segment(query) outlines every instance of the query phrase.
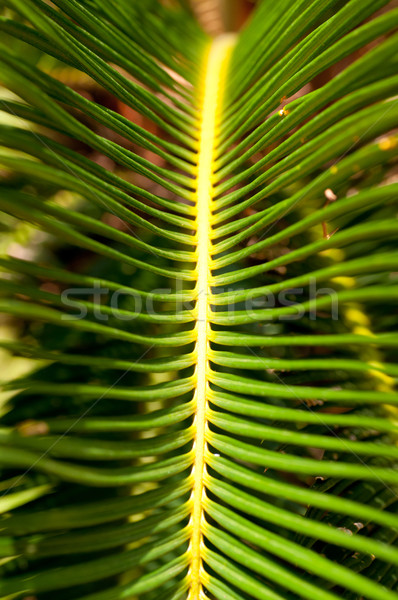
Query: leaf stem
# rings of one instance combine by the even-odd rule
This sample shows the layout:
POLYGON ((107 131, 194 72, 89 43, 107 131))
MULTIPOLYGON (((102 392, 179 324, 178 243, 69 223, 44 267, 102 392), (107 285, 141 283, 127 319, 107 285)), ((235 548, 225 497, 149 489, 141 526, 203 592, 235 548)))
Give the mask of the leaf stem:
POLYGON ((200 90, 201 122, 198 140, 199 144, 196 183, 196 226, 197 248, 196 279, 196 339, 195 350, 196 358, 194 403, 195 407, 194 432, 194 463, 192 473, 193 486, 191 499, 192 509, 190 521, 191 537, 188 551, 190 560, 188 576, 190 587, 188 600, 198 600, 205 597, 202 587, 203 569, 202 561, 203 549, 203 499, 205 491, 203 482, 206 469, 205 453, 206 447, 207 408, 209 331, 210 323, 212 240, 213 178, 218 137, 217 137, 223 88, 228 61, 235 39, 233 35, 224 35, 215 39, 209 47, 205 58, 201 89, 200 90))

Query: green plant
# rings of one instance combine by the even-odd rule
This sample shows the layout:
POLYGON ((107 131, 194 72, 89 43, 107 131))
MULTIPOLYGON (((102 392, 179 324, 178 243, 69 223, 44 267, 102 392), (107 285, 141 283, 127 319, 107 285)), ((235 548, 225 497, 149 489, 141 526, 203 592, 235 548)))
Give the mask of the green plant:
POLYGON ((15 334, 0 343, 7 352, 32 359, 31 373, 9 381, 3 373, 3 391, 10 395, 3 411, 0 446, 1 485, 0 596, 94 600, 203 598, 276 600, 397 599, 397 468, 395 379, 397 271, 397 184, 391 174, 398 151, 397 136, 390 132, 398 126, 398 8, 379 12, 387 0, 262 0, 243 32, 210 39, 198 26, 187 2, 116 0, 6 0, 1 20, 0 82, 15 95, 1 102, 2 111, 22 121, 0 125, 2 179, 0 205, 8 235, 24 222, 30 223, 27 248, 13 246, 0 259, 2 271, 0 308, 15 334), (56 76, 64 69, 92 81, 91 92, 81 93, 56 76))

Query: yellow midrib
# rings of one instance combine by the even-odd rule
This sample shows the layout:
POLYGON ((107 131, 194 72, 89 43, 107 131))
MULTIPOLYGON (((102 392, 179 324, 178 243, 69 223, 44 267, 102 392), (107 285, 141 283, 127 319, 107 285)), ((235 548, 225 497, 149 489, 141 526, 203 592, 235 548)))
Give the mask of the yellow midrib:
POLYGON ((190 564, 188 575, 189 583, 189 591, 188 600, 198 600, 205 597, 202 588, 203 569, 202 565, 203 549, 203 504, 204 486, 203 481, 206 468, 205 453, 206 447, 208 366, 208 347, 209 315, 211 299, 212 214, 213 196, 213 174, 215 153, 217 146, 217 132, 220 103, 222 99, 226 71, 231 50, 234 44, 235 35, 224 35, 215 39, 211 44, 205 58, 200 101, 201 113, 201 122, 198 141, 199 141, 196 184, 196 232, 197 252, 196 275, 196 342, 195 346, 196 360, 195 378, 194 461, 192 476, 193 483, 191 501, 192 506, 190 522, 191 538, 188 552, 190 564))

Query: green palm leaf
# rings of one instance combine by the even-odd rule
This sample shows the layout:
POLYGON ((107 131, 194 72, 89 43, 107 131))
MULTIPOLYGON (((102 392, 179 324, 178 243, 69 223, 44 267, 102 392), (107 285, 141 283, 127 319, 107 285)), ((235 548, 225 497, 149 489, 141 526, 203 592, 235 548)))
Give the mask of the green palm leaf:
POLYGON ((0 341, 2 357, 24 357, 23 371, 2 373, 2 425, 0 431, 0 594, 2 598, 96 600, 298 599, 391 600, 398 597, 397 498, 397 314, 397 184, 392 174, 398 153, 397 9, 386 10, 387 0, 261 0, 241 33, 208 37, 196 19, 216 32, 221 24, 217 4, 128 0, 8 0, 2 3, 0 81, 8 93, 1 94, 0 211, 3 222, 0 308, 5 326, 0 341), (206 10, 214 11, 215 22, 208 21, 206 10))

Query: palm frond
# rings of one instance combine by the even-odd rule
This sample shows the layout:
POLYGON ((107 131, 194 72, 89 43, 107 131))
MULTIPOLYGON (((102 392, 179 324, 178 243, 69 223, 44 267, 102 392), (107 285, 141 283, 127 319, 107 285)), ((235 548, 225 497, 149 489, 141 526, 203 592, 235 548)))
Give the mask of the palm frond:
POLYGON ((397 74, 398 11, 385 0, 261 0, 242 32, 211 37, 201 29, 188 2, 121 0, 6 0, 1 18, 0 82, 9 91, 0 104, 3 116, 0 125, 0 209, 9 243, 1 257, 1 311, 8 330, 0 339, 1 352, 29 359, 31 369, 17 377, 2 374, 3 405, 0 435, 1 597, 73 600, 164 599, 353 600, 391 600, 398 598, 397 433, 397 234, 398 78, 397 74), (20 227, 30 225, 25 245, 20 227))

